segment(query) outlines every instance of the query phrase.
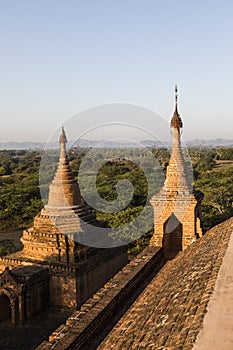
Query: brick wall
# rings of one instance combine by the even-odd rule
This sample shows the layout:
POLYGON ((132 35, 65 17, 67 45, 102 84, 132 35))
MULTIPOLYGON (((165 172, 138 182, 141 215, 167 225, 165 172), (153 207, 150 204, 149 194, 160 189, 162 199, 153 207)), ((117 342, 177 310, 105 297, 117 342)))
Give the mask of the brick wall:
POLYGON ((72 314, 67 320, 65 325, 61 325, 58 329, 51 334, 48 341, 44 341, 36 350, 43 350, 53 349, 59 350, 72 349, 89 350, 96 344, 102 340, 107 333, 119 319, 119 318, 127 309, 139 294, 148 282, 160 269, 166 261, 162 249, 154 247, 148 247, 128 264, 108 282, 90 299, 82 305, 81 309, 72 314))

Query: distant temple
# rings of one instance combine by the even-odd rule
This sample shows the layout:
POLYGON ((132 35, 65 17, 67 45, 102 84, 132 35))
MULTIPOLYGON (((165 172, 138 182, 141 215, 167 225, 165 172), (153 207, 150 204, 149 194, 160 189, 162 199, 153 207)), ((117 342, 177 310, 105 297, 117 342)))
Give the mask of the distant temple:
POLYGON ((83 245, 77 242, 85 242, 85 235, 95 235, 95 229, 99 224, 90 208, 82 200, 78 184, 75 179, 69 165, 66 153, 66 136, 63 128, 59 141, 60 145, 60 156, 58 168, 50 186, 48 203, 35 218, 33 227, 24 231, 21 240, 24 246, 23 250, 0 258, 0 309, 0 321, 11 317, 13 324, 21 323, 32 318, 37 313, 51 305, 75 310, 128 262, 126 248, 119 248, 99 249, 83 245), (88 226, 88 232, 85 231, 88 226))

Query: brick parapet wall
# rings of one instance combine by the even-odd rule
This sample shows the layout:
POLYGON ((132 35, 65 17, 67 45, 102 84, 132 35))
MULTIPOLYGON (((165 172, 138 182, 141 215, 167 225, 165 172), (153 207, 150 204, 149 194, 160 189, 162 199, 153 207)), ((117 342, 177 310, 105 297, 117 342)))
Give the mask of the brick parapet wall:
POLYGON ((138 296, 137 291, 141 289, 144 282, 149 279, 151 274, 153 276, 158 272, 165 262, 163 251, 157 247, 148 247, 127 265, 108 282, 91 298, 87 302, 83 304, 80 310, 74 313, 67 319, 66 324, 61 325, 57 330, 52 333, 48 341, 44 341, 36 350, 43 350, 54 349, 58 350, 73 349, 90 349, 91 346, 106 329, 114 325, 114 317, 119 317, 127 308, 133 300, 133 296, 138 296))
POLYGON ((103 249, 101 252, 100 249, 97 253, 90 257, 88 257, 88 259, 76 264, 76 269, 78 273, 83 273, 102 263, 103 263, 111 258, 112 258, 119 255, 120 252, 126 256, 127 254, 126 248, 124 247, 122 248, 115 248, 103 249))

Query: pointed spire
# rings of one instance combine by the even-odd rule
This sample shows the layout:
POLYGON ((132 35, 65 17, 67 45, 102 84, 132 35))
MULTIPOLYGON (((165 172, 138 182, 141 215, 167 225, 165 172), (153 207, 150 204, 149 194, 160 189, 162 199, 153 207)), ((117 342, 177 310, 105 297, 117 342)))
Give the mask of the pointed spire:
POLYGON ((178 88, 176 83, 175 86, 175 103, 177 107, 178 92, 178 88))
POLYGON ((62 125, 62 134, 61 134, 59 139, 59 143, 62 144, 62 143, 65 144, 67 143, 67 140, 64 128, 62 125))
POLYGON ((173 128, 175 128, 179 129, 183 127, 182 119, 181 119, 179 114, 178 111, 178 106, 177 108, 178 102, 177 104, 178 96, 178 89, 176 84, 175 86, 175 108, 172 119, 171 120, 170 126, 173 128))
POLYGON ((46 208, 51 207, 61 208, 68 207, 73 207, 79 205, 81 202, 81 198, 80 194, 79 187, 75 179, 70 167, 66 152, 66 148, 67 138, 65 132, 64 127, 62 127, 62 132, 59 138, 60 148, 60 155, 58 167, 53 180, 50 186, 48 205, 47 204, 46 208))
POLYGON ((189 191, 189 180, 185 163, 183 156, 181 144, 181 138, 180 140, 181 133, 180 129, 181 129, 183 125, 182 121, 178 112, 177 104, 178 96, 178 92, 177 85, 175 85, 175 109, 171 120, 172 136, 172 147, 171 156, 169 161, 169 165, 167 169, 167 173, 165 183, 165 187, 167 191, 177 191, 177 193, 180 191, 189 191))

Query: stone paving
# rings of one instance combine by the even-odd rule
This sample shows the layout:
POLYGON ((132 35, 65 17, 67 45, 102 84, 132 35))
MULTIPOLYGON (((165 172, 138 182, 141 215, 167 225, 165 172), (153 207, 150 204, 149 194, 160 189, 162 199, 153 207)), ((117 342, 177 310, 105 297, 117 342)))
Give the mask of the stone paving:
POLYGON ((145 290, 121 319, 99 346, 97 350, 125 350, 129 349, 136 350, 144 349, 165 350, 187 350, 192 349, 197 336, 203 325, 203 320, 207 311, 207 307, 210 297, 213 292, 216 281, 221 264, 229 243, 229 240, 233 231, 233 218, 232 218, 210 230, 206 235, 188 247, 185 251, 180 253, 174 260, 168 262, 146 288, 145 290))

